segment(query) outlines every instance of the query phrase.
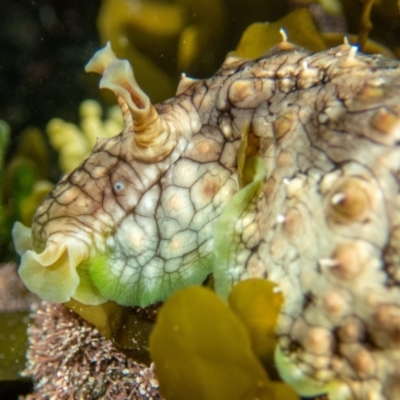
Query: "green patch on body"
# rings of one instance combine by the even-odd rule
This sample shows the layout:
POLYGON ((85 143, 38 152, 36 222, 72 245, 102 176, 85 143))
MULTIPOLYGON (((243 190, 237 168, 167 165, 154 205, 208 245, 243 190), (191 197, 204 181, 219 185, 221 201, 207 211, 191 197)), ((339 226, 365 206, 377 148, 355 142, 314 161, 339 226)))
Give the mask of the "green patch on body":
POLYGON ((253 157, 247 161, 246 166, 247 171, 246 176, 252 176, 252 181, 245 186, 236 193, 229 202, 221 215, 217 220, 214 232, 214 255, 215 255, 213 272, 215 281, 215 291, 224 298, 227 298, 232 287, 237 281, 237 272, 241 267, 237 262, 237 257, 240 251, 241 236, 242 230, 237 228, 238 221, 244 218, 254 209, 257 196, 262 189, 262 185, 265 175, 265 170, 263 162, 260 157, 253 157))
POLYGON ((212 270, 213 260, 213 254, 202 257, 197 257, 190 263, 180 265, 176 270, 169 272, 165 271, 162 265, 158 266, 156 262, 148 264, 143 268, 126 265, 122 267, 116 267, 120 262, 115 255, 102 256, 95 259, 91 264, 89 271, 90 277, 94 285, 102 296, 121 305, 128 306, 137 306, 145 307, 156 302, 164 300, 176 291, 192 284, 201 284, 212 270))
POLYGON ((108 299, 102 296, 99 289, 96 287, 90 274, 90 264, 82 263, 77 267, 77 271, 79 276, 79 284, 73 296, 74 299, 84 304, 91 305, 99 305, 106 302, 108 299))

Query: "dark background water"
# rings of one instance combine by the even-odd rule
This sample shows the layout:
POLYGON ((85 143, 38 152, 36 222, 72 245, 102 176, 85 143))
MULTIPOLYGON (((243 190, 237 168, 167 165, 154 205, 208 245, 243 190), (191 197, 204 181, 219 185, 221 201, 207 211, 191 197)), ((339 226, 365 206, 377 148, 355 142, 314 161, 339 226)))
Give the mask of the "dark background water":
POLYGON ((56 116, 72 121, 76 119, 77 107, 82 100, 95 95, 97 90, 94 85, 87 85, 89 78, 83 71, 83 66, 99 46, 96 25, 96 18, 101 0, 12 0, 0 0, 0 118, 6 120, 15 134, 30 124, 42 128, 49 119, 56 116))

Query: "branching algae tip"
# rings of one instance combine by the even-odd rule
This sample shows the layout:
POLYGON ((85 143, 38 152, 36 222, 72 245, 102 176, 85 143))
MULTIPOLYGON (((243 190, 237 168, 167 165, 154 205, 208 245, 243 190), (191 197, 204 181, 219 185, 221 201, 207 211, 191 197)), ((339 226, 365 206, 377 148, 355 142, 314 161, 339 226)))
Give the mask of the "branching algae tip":
POLYGON ((315 55, 284 40, 263 57, 253 60, 229 57, 211 79, 193 80, 183 75, 175 97, 153 106, 136 82, 129 62, 116 59, 109 45, 94 55, 86 67, 87 71, 101 73, 100 87, 111 89, 116 95, 124 117, 124 131, 114 138, 98 140, 91 155, 75 170, 59 182, 36 211, 31 230, 16 222, 13 232, 16 249, 22 258, 19 272, 27 287, 48 302, 66 302, 72 297, 86 304, 98 304, 110 299, 120 304, 145 306, 164 299, 178 289, 191 284, 200 284, 209 273, 214 273, 216 291, 226 297, 234 283, 252 277, 266 278, 277 284, 285 299, 277 325, 278 343, 276 361, 282 377, 302 395, 329 392, 331 399, 394 399, 400 392, 400 165, 400 62, 379 56, 365 56, 347 43, 315 55))

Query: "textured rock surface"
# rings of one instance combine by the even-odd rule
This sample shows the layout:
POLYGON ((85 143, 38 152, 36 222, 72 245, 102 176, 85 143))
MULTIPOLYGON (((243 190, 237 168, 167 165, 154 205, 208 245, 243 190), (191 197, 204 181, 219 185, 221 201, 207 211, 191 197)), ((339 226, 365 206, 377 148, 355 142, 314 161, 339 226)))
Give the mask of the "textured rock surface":
POLYGON ((27 355, 27 367, 23 374, 33 378, 34 388, 34 393, 25 397, 26 400, 64 399, 127 399, 156 400, 161 399, 158 389, 158 383, 155 377, 153 368, 134 362, 114 347, 111 341, 106 339, 90 324, 85 321, 62 305, 42 302, 34 305, 33 322, 28 330, 29 338, 29 349, 27 355))
MULTIPOLYGON (((135 82, 115 73, 112 81, 104 72, 103 87, 112 87, 119 99, 127 123, 123 134, 97 144, 91 156, 74 172, 59 183, 38 211, 32 229, 34 250, 25 251, 20 227, 14 231, 22 257, 22 268, 28 288, 30 276, 49 267, 55 271, 60 268, 74 287, 62 295, 78 297, 76 289, 85 276, 75 274, 75 266, 106 252, 111 262, 100 263, 101 272, 90 269, 90 274, 101 295, 124 304, 144 304, 164 298, 179 286, 201 280, 212 268, 213 224, 238 187, 236 157, 241 135, 247 131, 249 156, 258 154, 263 160, 266 174, 263 189, 251 203, 251 209, 237 221, 227 276, 232 282, 250 277, 264 277, 278 283, 286 299, 278 325, 279 345, 277 359, 281 374, 303 394, 315 394, 329 390, 332 399, 394 399, 400 396, 400 346, 399 195, 400 151, 397 144, 400 137, 400 70, 398 61, 357 54, 356 49, 346 44, 322 53, 312 54, 283 42, 265 57, 255 61, 229 58, 212 78, 204 81, 193 81, 183 77, 176 98, 151 108, 135 82), (117 278, 111 289, 103 282, 117 278), (151 122, 143 122, 144 109, 151 122), (134 288, 135 295, 120 294, 134 288)), ((46 288, 35 291, 46 297, 46 288)))

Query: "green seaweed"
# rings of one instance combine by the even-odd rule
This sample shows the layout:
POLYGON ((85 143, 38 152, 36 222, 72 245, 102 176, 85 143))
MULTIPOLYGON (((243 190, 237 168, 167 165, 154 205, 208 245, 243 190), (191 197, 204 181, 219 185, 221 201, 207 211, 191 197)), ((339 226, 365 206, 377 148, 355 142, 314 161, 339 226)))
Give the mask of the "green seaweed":
POLYGON ((243 34, 235 52, 231 55, 248 58, 257 58, 282 41, 282 37, 280 30, 283 28, 287 34, 289 42, 293 43, 313 51, 321 51, 327 48, 315 25, 311 14, 305 7, 294 11, 275 22, 271 23, 262 23, 260 22, 254 23, 247 28, 243 34))
MULTIPOLYGON (((280 399, 298 399, 290 388, 279 382, 272 382, 254 352, 255 345, 252 341, 256 336, 247 329, 249 320, 245 324, 240 317, 240 306, 233 311, 212 291, 203 287, 190 287, 173 294, 161 308, 156 325, 150 337, 150 353, 155 363, 156 373, 160 383, 160 390, 167 400, 186 400, 190 395, 190 399, 197 400, 217 399, 221 400, 280 399)), ((242 289, 237 289, 231 302, 236 305, 246 304, 253 286, 247 285, 242 289)), ((265 305, 262 299, 257 306, 258 311, 265 305)), ((268 312, 265 318, 270 318, 268 312)), ((260 283, 265 287, 266 283, 260 283)), ((268 323, 263 325, 272 326, 268 323)))
MULTIPOLYGON (((42 133, 35 128, 28 128, 21 134, 18 147, 8 163, 2 170, 1 183, 1 204, 0 220, 1 224, 0 233, 0 238, 1 248, 7 253, 1 255, 3 261, 9 257, 11 245, 11 227, 15 221, 21 221, 26 225, 30 225, 32 220, 33 214, 45 195, 50 190, 51 184, 44 180, 49 178, 51 167, 49 152, 42 133), (42 186, 40 190, 35 190, 35 185, 40 182, 48 184, 42 186)), ((1 140, 2 152, 2 157, 4 157, 5 145, 6 141, 1 140)), ((4 124, 0 124, 0 133, 6 129, 4 124)))
POLYGON ((400 56, 399 35, 400 29, 399 20, 400 2, 392 0, 384 0, 376 1, 366 0, 362 2, 355 0, 341 0, 343 14, 349 32, 358 33, 358 38, 354 39, 354 43, 359 43, 362 47, 362 51, 369 52, 366 39, 369 38, 379 42, 379 46, 385 46, 395 53, 398 58, 400 56))
POLYGON ((237 317, 220 301, 216 295, 207 289, 199 287, 189 287, 173 295, 161 309, 156 326, 150 338, 150 352, 156 366, 156 373, 160 383, 160 389, 163 395, 169 400, 186 400, 189 393, 192 400, 221 399, 238 399, 266 398, 266 392, 268 384, 267 377, 261 365, 252 353, 250 338, 237 317))
POLYGON ((231 308, 241 320, 246 327, 250 335, 253 346, 253 351, 267 369, 268 369, 271 376, 274 372, 271 368, 274 363, 274 354, 277 343, 275 332, 275 327, 277 323, 279 313, 284 300, 282 295, 275 284, 267 280, 257 279, 252 278, 244 281, 234 286, 229 296, 228 301, 231 308))

